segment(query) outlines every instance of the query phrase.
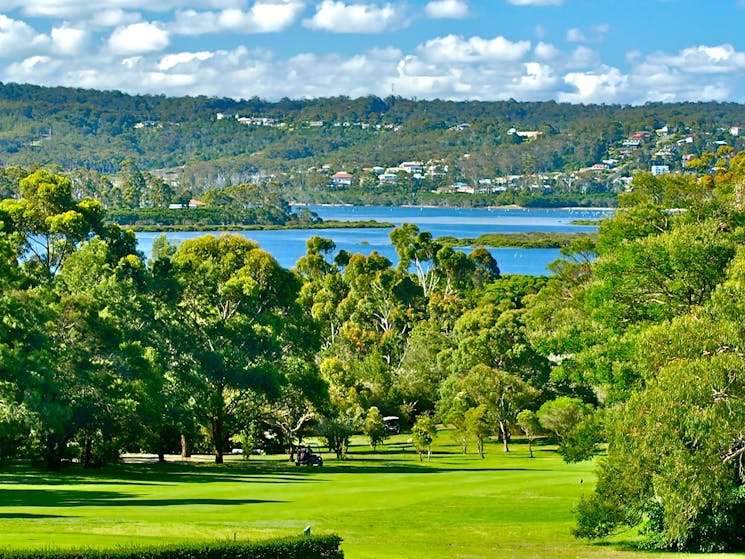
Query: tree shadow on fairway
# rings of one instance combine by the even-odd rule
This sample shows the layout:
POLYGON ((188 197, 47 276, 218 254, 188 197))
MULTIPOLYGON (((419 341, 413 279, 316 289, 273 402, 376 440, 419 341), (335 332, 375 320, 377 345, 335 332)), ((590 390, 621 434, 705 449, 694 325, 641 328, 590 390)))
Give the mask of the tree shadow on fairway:
POLYGON ((0 519, 38 519, 61 518, 73 518, 68 515, 46 514, 22 513, 0 513, 0 519))
POLYGON ((122 506, 133 507, 142 506, 146 507, 210 505, 228 506, 255 504, 282 503, 286 501, 248 499, 215 499, 205 498, 167 499, 152 499, 140 498, 136 495, 112 491, 43 490, 39 489, 7 489, 0 492, 0 506, 35 507, 91 507, 100 506, 111 507, 122 506))
POLYGON ((27 465, 15 466, 0 472, 0 487, 16 485, 46 485, 50 486, 65 485, 111 485, 128 486, 132 485, 153 486, 161 485, 207 483, 245 483, 284 484, 308 481, 294 467, 288 468, 289 464, 284 462, 264 464, 256 462, 218 466, 211 464, 182 464, 178 463, 150 464, 119 464, 94 470, 84 470, 80 465, 66 465, 61 471, 51 472, 35 469, 27 465))

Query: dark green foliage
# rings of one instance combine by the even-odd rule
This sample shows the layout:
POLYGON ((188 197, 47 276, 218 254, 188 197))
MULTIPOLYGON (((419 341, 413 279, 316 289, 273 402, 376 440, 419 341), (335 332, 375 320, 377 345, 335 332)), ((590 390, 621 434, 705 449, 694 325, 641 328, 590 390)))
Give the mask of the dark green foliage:
POLYGON ((109 550, 61 550, 47 549, 32 551, 16 551, 12 550, 0 551, 0 559, 343 559, 344 554, 339 548, 342 539, 334 534, 321 536, 308 536, 297 538, 287 538, 256 542, 198 544, 144 548, 120 548, 109 550))

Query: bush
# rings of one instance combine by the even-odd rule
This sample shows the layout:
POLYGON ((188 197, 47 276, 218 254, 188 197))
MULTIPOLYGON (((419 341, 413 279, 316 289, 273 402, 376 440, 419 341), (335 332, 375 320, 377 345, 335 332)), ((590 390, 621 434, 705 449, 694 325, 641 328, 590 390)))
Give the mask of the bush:
POLYGON ((342 539, 336 535, 323 535, 280 539, 257 542, 195 544, 149 548, 119 548, 111 550, 59 550, 47 549, 30 551, 8 550, 0 551, 0 559, 343 559, 343 553, 339 548, 342 539))

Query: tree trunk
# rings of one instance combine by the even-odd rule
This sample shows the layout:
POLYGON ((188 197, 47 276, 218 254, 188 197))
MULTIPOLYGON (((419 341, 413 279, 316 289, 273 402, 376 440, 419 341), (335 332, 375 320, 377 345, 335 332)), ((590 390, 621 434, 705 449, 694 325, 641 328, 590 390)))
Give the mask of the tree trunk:
POLYGON ((49 433, 46 438, 45 451, 45 456, 48 470, 56 470, 60 468, 61 458, 59 450, 59 442, 57 436, 53 433, 49 433))
POLYGON ((92 446, 92 441, 91 437, 86 437, 84 443, 83 468, 91 468, 92 446))
POLYGON ((211 427, 215 458, 215 464, 223 464, 223 423, 222 417, 216 416, 212 418, 211 427))
POLYGON ((532 442, 533 441, 529 440, 529 448, 530 458, 534 458, 533 452, 532 449, 532 442))
POLYGON ((509 452, 509 446, 510 434, 508 426, 504 420, 499 422, 500 427, 500 431, 501 437, 503 441, 504 452, 509 452))
POLYGON ((187 440, 185 434, 181 433, 180 437, 181 445, 181 458, 184 459, 189 458, 192 454, 189 452, 187 440))

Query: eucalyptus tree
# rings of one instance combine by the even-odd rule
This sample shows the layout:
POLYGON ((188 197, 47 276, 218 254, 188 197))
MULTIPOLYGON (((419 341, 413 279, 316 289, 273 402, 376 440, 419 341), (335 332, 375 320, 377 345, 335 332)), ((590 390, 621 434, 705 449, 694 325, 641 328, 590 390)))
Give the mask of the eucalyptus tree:
POLYGON ((238 235, 224 235, 217 237, 209 235, 181 243, 172 258, 172 275, 178 282, 171 312, 164 315, 176 353, 179 369, 186 383, 192 387, 215 454, 216 463, 221 463, 228 438, 241 427, 236 424, 236 416, 245 403, 259 395, 276 396, 279 392, 282 360, 294 355, 310 358, 317 345, 313 337, 305 337, 302 313, 296 301, 300 286, 295 276, 281 267, 271 255, 260 249, 256 243, 238 235))
POLYGON ((0 215, 4 224, 4 230, 14 242, 18 255, 23 261, 26 268, 33 271, 43 281, 50 281, 81 242, 102 231, 103 219, 103 207, 99 202, 89 198, 75 200, 72 195, 72 184, 69 178, 39 170, 20 180, 21 199, 5 199, 0 202, 0 215))

